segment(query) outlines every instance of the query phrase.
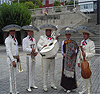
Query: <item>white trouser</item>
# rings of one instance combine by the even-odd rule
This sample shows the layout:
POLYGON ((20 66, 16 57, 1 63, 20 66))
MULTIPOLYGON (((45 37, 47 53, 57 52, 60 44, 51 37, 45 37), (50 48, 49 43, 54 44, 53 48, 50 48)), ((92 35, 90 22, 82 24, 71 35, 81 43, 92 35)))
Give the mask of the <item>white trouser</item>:
MULTIPOLYGON (((7 57, 7 61, 9 68, 10 81, 10 92, 12 92, 12 94, 17 94, 16 83, 16 69, 17 68, 13 67, 12 61, 8 58, 10 57, 7 57)), ((16 63, 16 58, 15 61, 16 63)))
POLYGON ((35 66, 36 62, 33 62, 33 60, 30 55, 27 55, 26 60, 27 58, 27 66, 28 78, 28 86, 29 88, 34 86, 35 84, 34 77, 35 79, 34 75, 35 77, 35 66))
POLYGON ((54 83, 54 79, 55 65, 55 59, 43 59, 42 57, 43 62, 42 60, 42 68, 43 82, 43 86, 47 86, 47 82, 48 72, 49 70, 49 73, 51 85, 56 85, 54 83))
MULTIPOLYGON (((92 92, 91 91, 92 86, 91 81, 91 77, 88 79, 84 79, 83 77, 83 91, 86 91, 88 88, 88 93, 92 92)), ((91 70, 91 66, 89 66, 90 68, 91 70)))

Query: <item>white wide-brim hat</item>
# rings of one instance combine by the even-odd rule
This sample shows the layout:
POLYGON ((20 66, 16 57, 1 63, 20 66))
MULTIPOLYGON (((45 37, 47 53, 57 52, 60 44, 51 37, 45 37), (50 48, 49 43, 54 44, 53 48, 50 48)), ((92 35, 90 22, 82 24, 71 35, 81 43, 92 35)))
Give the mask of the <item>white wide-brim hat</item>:
POLYGON ((67 27, 69 26, 63 28, 58 32, 61 34, 72 34, 76 32, 76 30, 71 27, 67 27))
POLYGON ((43 25, 39 28, 42 30, 51 29, 51 31, 56 31, 57 30, 56 26, 50 24, 47 24, 43 25))
POLYGON ((11 30, 20 31, 22 29, 19 25, 13 24, 5 26, 2 30, 4 31, 8 31, 7 32, 11 30))
POLYGON ((83 35, 83 31, 84 33, 88 33, 91 37, 92 36, 97 34, 92 30, 89 28, 85 26, 79 26, 76 30, 78 33, 83 35))
POLYGON ((30 25, 25 25, 27 26, 23 26, 22 29, 25 30, 37 31, 38 33, 39 29, 34 26, 30 25))

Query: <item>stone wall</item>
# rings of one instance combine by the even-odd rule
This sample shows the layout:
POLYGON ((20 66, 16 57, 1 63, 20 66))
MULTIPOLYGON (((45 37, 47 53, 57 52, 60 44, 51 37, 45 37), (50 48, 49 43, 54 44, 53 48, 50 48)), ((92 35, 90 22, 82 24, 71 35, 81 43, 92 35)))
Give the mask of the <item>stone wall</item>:
POLYGON ((75 13, 71 12, 63 12, 65 13, 62 12, 60 13, 54 13, 46 15, 43 14, 39 15, 32 15, 33 20, 32 21, 32 25, 36 26, 40 31, 38 32, 34 32, 34 36, 37 42, 38 40, 40 36, 40 35, 45 34, 45 32, 40 30, 40 26, 44 25, 45 24, 51 24, 55 26, 58 26, 58 30, 57 30, 56 34, 59 35, 59 30, 60 32, 61 28, 68 26, 76 28, 78 26, 88 21, 89 17, 79 12, 75 13))

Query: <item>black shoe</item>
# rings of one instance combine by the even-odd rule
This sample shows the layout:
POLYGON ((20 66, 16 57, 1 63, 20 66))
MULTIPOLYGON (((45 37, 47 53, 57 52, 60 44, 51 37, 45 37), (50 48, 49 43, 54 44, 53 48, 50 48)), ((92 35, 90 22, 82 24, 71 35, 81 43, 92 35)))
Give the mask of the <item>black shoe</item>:
POLYGON ((34 86, 29 88, 33 89, 38 89, 38 87, 36 86, 34 86))

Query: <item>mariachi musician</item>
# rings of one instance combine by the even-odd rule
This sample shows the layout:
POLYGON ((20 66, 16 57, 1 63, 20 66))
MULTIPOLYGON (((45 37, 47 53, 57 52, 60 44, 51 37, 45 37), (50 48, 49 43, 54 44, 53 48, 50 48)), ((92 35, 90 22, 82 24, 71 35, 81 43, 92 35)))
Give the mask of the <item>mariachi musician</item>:
MULTIPOLYGON (((48 70, 50 74, 51 87, 54 89, 57 89, 56 85, 55 87, 54 78, 55 64, 55 56, 48 58, 44 58, 42 55, 42 69, 43 83, 43 90, 46 91, 47 91, 47 84, 48 70)), ((40 36, 40 38, 37 44, 37 46, 40 52, 44 47, 47 47, 47 44, 56 38, 55 37, 54 35, 52 38, 51 33, 52 31, 56 31, 57 29, 55 26, 48 24, 44 25, 43 24, 40 28, 41 30, 45 30, 45 35, 40 36)), ((57 46, 56 50, 58 48, 57 46)))
MULTIPOLYGON (((91 59, 95 54, 95 46, 94 42, 90 39, 89 40, 89 36, 95 35, 95 31, 94 33, 92 30, 85 26, 79 26, 77 29, 78 33, 83 35, 83 39, 84 38, 81 42, 80 46, 82 46, 83 51, 80 50, 77 58, 78 60, 78 65, 80 68, 80 64, 83 60, 83 57, 85 57, 85 60, 89 63, 89 67, 91 70, 91 59)), ((91 90, 92 86, 91 81, 91 75, 90 78, 86 79, 85 80, 82 76, 83 80, 83 89, 80 93, 79 91, 79 94, 84 94, 87 90, 88 88, 88 94, 92 94, 91 90)))
POLYGON ((10 94, 20 94, 17 92, 16 83, 16 72, 17 64, 17 60, 19 60, 18 45, 17 39, 15 37, 15 33, 16 31, 20 31, 21 29, 21 27, 17 25, 13 24, 5 26, 2 30, 8 32, 9 32, 9 34, 7 38, 5 40, 6 49, 7 57, 7 61, 9 68, 10 82, 10 94))
POLYGON ((71 35, 75 34, 76 30, 75 30, 71 27, 67 27, 69 26, 62 28, 59 33, 62 35, 63 33, 66 37, 66 39, 62 41, 61 50, 61 52, 63 56, 62 70, 61 85, 64 89, 65 92, 69 93, 77 88, 76 78, 75 69, 76 65, 76 61, 77 57, 78 49, 79 48, 77 44, 74 40, 71 39, 71 35))
POLYGON ((28 33, 27 37, 24 38, 22 42, 23 51, 25 51, 27 55, 26 58, 27 62, 26 60, 27 66, 27 76, 28 80, 27 78, 28 82, 28 89, 25 89, 29 92, 31 92, 33 88, 36 89, 39 87, 35 86, 35 80, 34 82, 35 74, 35 66, 36 64, 35 57, 38 53, 37 47, 36 46, 36 42, 35 38, 32 37, 33 33, 33 31, 39 31, 36 27, 29 25, 27 25, 22 27, 23 30, 27 30, 27 35, 28 33))

